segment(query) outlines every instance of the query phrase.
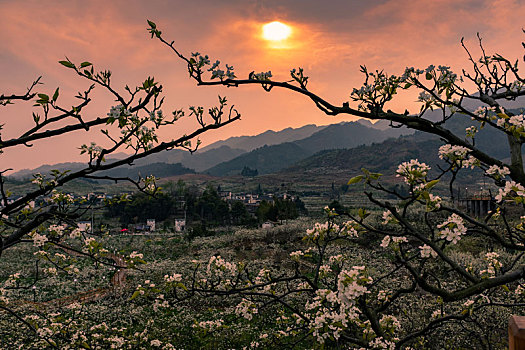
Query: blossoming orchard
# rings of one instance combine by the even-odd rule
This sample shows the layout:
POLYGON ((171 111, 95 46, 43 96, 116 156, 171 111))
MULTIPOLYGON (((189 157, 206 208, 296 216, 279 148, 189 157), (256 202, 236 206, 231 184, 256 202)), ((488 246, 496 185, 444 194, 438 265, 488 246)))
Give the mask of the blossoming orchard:
MULTIPOLYGON (((303 68, 291 69, 289 81, 274 81, 271 72, 241 74, 202 53, 182 54, 152 21, 148 21, 150 35, 186 64, 191 78, 201 87, 259 85, 267 92, 280 93, 271 89, 280 87, 306 97, 327 115, 346 114, 372 120, 382 120, 438 136, 443 142, 437 156, 448 166, 435 168, 415 158, 400 163, 395 174, 381 174, 363 169, 362 174, 348 174, 348 186, 361 186, 370 206, 337 212, 326 206, 321 222, 296 222, 287 235, 298 238, 286 247, 261 242, 274 231, 241 230, 233 237, 204 238, 174 261, 171 241, 118 251, 114 248, 128 237, 94 237, 76 227, 74 219, 94 206, 87 199, 75 200, 60 190, 67 183, 78 178, 97 179, 100 172, 175 146, 192 150, 200 133, 227 125, 239 118, 239 113, 220 96, 218 106, 209 109, 210 125, 205 122, 204 107, 189 108, 199 125, 194 133, 170 140, 159 140, 158 129, 185 116, 184 111, 162 112, 161 84, 148 77, 141 86, 118 93, 110 82, 110 71, 95 71, 91 63, 60 62, 69 70, 112 95, 120 104, 108 108, 107 117, 88 120, 81 114, 93 87, 78 95, 81 103, 70 109, 58 105, 59 88, 52 97, 36 91, 38 80, 25 95, 0 95, 1 105, 37 99, 41 114, 33 114, 34 126, 18 138, 1 140, 1 149, 52 136, 42 128, 55 125, 54 136, 98 124, 113 145, 82 144, 79 151, 87 156, 87 166, 81 170, 56 174, 51 178, 35 173, 32 191, 10 204, 0 176, 2 206, 0 224, 0 259, 22 252, 22 244, 31 244, 32 271, 0 276, 1 346, 16 348, 146 348, 157 349, 194 348, 329 348, 374 349, 505 348, 507 344, 506 322, 511 314, 525 314, 525 244, 525 177, 521 149, 525 136, 525 118, 522 111, 505 107, 505 102, 525 95, 525 79, 520 76, 518 64, 497 54, 487 54, 479 39, 481 58, 477 59, 465 45, 469 68, 458 74, 447 67, 407 68, 397 76, 362 66, 363 86, 350 91, 349 101, 338 107, 307 88, 308 79, 303 68), (455 183, 464 174, 478 174, 496 187, 495 208, 482 215, 474 215, 459 204, 455 183), (54 300, 53 285, 69 288, 89 278, 96 280, 99 292, 58 305, 34 301, 37 293, 54 300), (476 146, 476 134, 487 127, 506 135, 510 152, 507 160, 496 159, 476 146), (416 90, 421 110, 415 114, 385 110, 388 103, 404 90, 416 90), (279 259, 254 255, 249 259, 239 258, 244 238, 280 253, 279 259), (384 186, 381 179, 389 175, 404 183, 406 193, 384 186), (470 121, 460 134, 449 129, 449 122, 458 119, 470 121), (132 155, 123 160, 109 160, 108 155, 123 149, 132 150, 132 155), (120 294, 109 299, 104 287, 110 279, 120 294), (158 248, 166 258, 147 260, 148 251, 158 248), (28 205, 30 201, 46 196, 50 199, 35 208, 28 205), (202 247, 213 242, 216 251, 203 254, 202 247), (437 120, 426 118, 428 111, 441 111, 437 120), (467 107, 467 101, 480 105, 475 109, 467 107), (69 121, 67 128, 55 121, 69 121)), ((115 180, 130 181, 140 190, 153 195, 161 190, 153 178, 115 180)))

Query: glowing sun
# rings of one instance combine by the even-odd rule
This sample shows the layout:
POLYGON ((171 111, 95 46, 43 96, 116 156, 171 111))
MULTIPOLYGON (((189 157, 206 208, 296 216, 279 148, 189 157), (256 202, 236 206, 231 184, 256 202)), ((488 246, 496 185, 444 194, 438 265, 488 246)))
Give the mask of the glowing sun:
POLYGON ((262 30, 262 35, 264 39, 271 41, 280 41, 286 39, 291 35, 292 31, 291 27, 278 21, 274 21, 263 25, 262 30))

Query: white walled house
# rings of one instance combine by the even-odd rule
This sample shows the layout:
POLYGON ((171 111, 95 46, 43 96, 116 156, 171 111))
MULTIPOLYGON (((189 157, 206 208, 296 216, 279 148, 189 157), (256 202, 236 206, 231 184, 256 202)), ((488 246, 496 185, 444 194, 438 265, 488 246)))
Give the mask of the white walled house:
POLYGON ((149 228, 149 231, 155 231, 156 229, 156 223, 155 219, 147 219, 146 224, 149 228))
POLYGON ((175 219, 175 232, 181 232, 185 231, 186 223, 186 219, 175 219))

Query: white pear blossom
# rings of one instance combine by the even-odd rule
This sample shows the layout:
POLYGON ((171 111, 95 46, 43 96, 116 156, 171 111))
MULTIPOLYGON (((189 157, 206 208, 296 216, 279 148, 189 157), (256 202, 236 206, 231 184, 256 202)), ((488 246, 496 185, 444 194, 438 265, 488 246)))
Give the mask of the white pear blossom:
POLYGON ((484 172, 488 175, 492 177, 497 180, 502 179, 506 176, 510 174, 510 170, 506 167, 501 167, 501 168, 496 165, 492 165, 484 172))
POLYGON ((500 188, 495 198, 497 202, 502 202, 503 200, 508 198, 518 200, 519 202, 520 198, 523 202, 523 197, 525 197, 525 186, 524 188, 521 184, 514 182, 516 181, 507 181, 504 188, 500 188))
POLYGON ((463 219, 457 214, 452 214, 446 221, 436 227, 443 229, 440 232, 440 236, 455 245, 467 231, 467 228, 465 227, 463 219))
POLYGON ((398 167, 396 174, 397 177, 403 177, 407 184, 414 184, 418 182, 423 180, 427 175, 430 167, 424 163, 421 163, 416 159, 409 160, 411 161, 401 163, 398 167))
POLYGON ((421 246, 419 246, 420 252, 420 254, 422 258, 437 257, 438 254, 429 246, 425 244, 421 246))

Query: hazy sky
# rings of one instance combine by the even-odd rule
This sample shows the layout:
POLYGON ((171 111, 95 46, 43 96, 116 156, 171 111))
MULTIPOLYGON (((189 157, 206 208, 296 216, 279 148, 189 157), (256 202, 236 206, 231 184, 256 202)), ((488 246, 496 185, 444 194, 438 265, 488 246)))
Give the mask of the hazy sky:
MULTIPOLYGON (((89 85, 56 62, 66 56, 78 63, 85 60, 93 62, 96 68, 112 70, 114 87, 135 86, 151 74, 163 83, 167 97, 165 111, 192 105, 212 106, 218 94, 227 96, 243 115, 242 120, 201 137, 205 144, 232 136, 257 134, 268 129, 277 130, 309 124, 326 124, 353 119, 349 117, 328 117, 316 109, 314 105, 304 98, 286 91, 275 89, 269 94, 256 87, 229 88, 198 87, 188 77, 185 65, 157 41, 151 39, 146 31, 146 18, 155 21, 167 39, 174 40, 180 51, 187 54, 197 51, 234 66, 238 77, 247 77, 249 72, 271 70, 276 79, 287 79, 290 68, 302 66, 310 77, 310 89, 338 104, 346 101, 353 87, 359 87, 362 81, 358 65, 365 64, 372 69, 385 69, 388 73, 399 74, 406 66, 425 67, 431 64, 448 65, 457 70, 468 65, 460 41, 462 35, 477 54, 475 32, 480 32, 489 53, 498 52, 511 59, 521 58, 523 54, 521 43, 525 36, 522 32, 525 4, 519 0, 473 1, 445 0, 422 1, 396 0, 369 1, 351 0, 274 0, 139 1, 18 1, 0 0, 0 93, 20 93, 37 77, 42 75, 45 85, 39 89, 51 94, 58 85, 61 89, 60 101, 67 105, 73 103, 72 96, 89 85), (291 26, 294 32, 283 47, 277 48, 261 38, 261 25, 276 19, 291 26)), ((78 146, 92 139, 99 140, 98 134, 89 138, 81 131, 71 135, 48 141, 36 142, 33 147, 11 150, 0 156, 2 170, 9 167, 19 169, 46 163, 80 160, 78 146)), ((8 138, 18 135, 31 124, 31 110, 27 104, 0 108, 0 124, 5 124, 2 136, 8 138)), ((91 117, 104 116, 114 102, 98 88, 89 112, 91 117)), ((162 134, 166 139, 191 130, 196 124, 188 120, 162 134)), ((413 107, 414 96, 404 96, 388 107, 394 110, 413 107)))

